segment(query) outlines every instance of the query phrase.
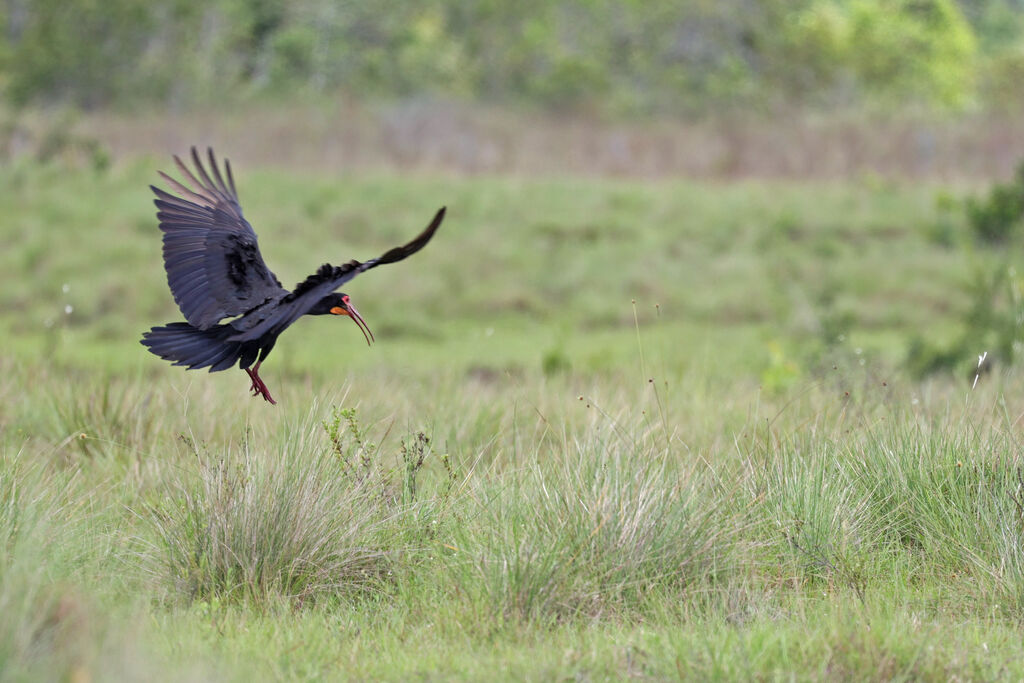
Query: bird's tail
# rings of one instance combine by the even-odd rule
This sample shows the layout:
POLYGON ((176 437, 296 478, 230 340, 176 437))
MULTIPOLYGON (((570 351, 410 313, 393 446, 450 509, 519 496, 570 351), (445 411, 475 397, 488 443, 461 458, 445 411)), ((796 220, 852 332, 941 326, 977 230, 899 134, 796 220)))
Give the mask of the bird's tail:
POLYGON ((202 330, 184 322, 177 322, 161 327, 155 327, 144 333, 140 343, 147 347, 151 352, 163 359, 173 361, 176 366, 186 366, 190 369, 209 367, 211 372, 225 370, 233 366, 241 355, 242 343, 226 341, 237 331, 227 325, 218 325, 202 330))

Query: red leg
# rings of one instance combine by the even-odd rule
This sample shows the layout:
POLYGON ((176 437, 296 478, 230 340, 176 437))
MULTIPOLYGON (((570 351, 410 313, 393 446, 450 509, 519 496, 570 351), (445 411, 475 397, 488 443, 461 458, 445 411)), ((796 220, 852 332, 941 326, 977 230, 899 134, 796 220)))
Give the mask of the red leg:
POLYGON ((253 396, 261 395, 267 401, 272 404, 276 405, 276 402, 270 394, 269 390, 265 384, 259 376, 258 371, 262 361, 259 361, 251 370, 246 367, 246 371, 252 381, 251 391, 253 391, 253 396))
POLYGON ((248 368, 244 368, 250 378, 251 382, 250 390, 254 397, 259 394, 260 390, 258 380, 254 375, 253 371, 248 368))

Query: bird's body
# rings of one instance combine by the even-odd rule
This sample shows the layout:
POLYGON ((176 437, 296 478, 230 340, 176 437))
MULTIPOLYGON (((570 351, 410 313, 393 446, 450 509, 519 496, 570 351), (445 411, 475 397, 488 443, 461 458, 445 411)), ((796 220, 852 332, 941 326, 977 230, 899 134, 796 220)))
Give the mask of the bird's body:
POLYGON ((187 322, 177 322, 145 332, 141 341, 155 355, 190 369, 209 368, 211 372, 229 369, 237 364, 250 375, 252 392, 275 404, 259 373, 260 366, 274 346, 279 335, 302 315, 350 315, 370 342, 373 335, 346 295, 333 291, 358 274, 379 265, 400 261, 420 249, 430 240, 444 218, 445 208, 439 210, 430 224, 415 240, 366 262, 352 260, 340 266, 324 265, 289 292, 263 262, 254 230, 243 217, 229 163, 225 159, 226 184, 212 151, 208 150, 211 178, 193 147, 192 154, 196 175, 175 156, 175 162, 192 189, 162 173, 162 177, 182 196, 177 197, 153 186, 163 238, 163 256, 170 289, 187 322))

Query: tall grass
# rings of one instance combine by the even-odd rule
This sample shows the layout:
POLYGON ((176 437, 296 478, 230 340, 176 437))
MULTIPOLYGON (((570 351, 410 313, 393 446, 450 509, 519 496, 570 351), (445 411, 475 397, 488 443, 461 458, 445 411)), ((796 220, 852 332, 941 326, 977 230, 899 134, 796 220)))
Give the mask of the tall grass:
MULTIPOLYGON (((921 644, 969 623, 973 649, 1024 616, 1021 600, 1022 489, 1017 438, 1003 420, 978 403, 942 419, 921 421, 913 409, 891 406, 817 412, 830 399, 818 394, 778 415, 769 431, 755 414, 745 418, 733 443, 708 438, 688 447, 677 436, 708 425, 708 417, 676 393, 662 398, 663 413, 653 422, 636 405, 601 414, 568 396, 564 415, 546 406, 546 426, 524 430, 514 410, 497 411, 497 431, 473 430, 462 433, 476 459, 452 458, 420 429, 360 418, 355 411, 315 407, 260 424, 230 421, 211 433, 219 408, 216 394, 200 394, 190 423, 213 438, 175 437, 162 422, 148 438, 178 440, 159 466, 149 463, 123 482, 95 484, 96 474, 129 470, 129 462, 42 452, 30 441, 24 453, 8 450, 3 472, 3 607, 11 618, 0 631, 5 660, 12 671, 119 671, 102 652, 126 636, 101 614, 113 604, 131 619, 149 613, 196 651, 207 652, 198 624, 233 633, 237 672, 248 671, 245 659, 280 656, 280 630, 342 621, 354 630, 369 629, 407 674, 419 669, 401 653, 403 632, 426 651, 446 638, 464 638, 477 657, 488 638, 542 648, 541 632, 560 642, 571 632, 593 643, 622 628, 639 651, 614 650, 590 663, 612 676, 645 670, 654 677, 685 669, 695 675, 758 675, 784 670, 789 659, 812 677, 827 669, 937 675, 941 657, 964 657, 948 672, 993 672, 988 663, 948 642, 933 652, 921 644), (765 654, 742 665, 707 656, 711 649, 747 657, 760 647, 765 654), (929 615, 930 630, 914 631, 921 614, 929 615), (806 644, 799 648, 777 636, 780 631, 806 644), (135 596, 126 606, 118 590, 135 596)), ((307 635, 316 651, 334 658, 356 643, 307 635)), ((464 411, 479 388, 471 384, 448 390, 450 410, 464 411)), ((97 434, 133 412, 129 407, 95 416, 97 434)), ((631 392, 610 385, 598 390, 613 405, 625 405, 631 392)), ((387 667, 361 659, 353 675, 386 676, 387 667)), ((330 667, 295 664, 288 671, 332 676, 330 667)), ((114 380, 118 392, 135 396, 140 385, 114 380)), ((172 661, 183 650, 158 646, 172 661)), ((548 661, 545 671, 565 671, 565 664, 548 661)), ((945 398, 923 408, 935 416, 945 398)))
POLYGON ((5 449, 0 464, 0 615, 0 678, 25 676, 28 672, 58 677, 85 669, 92 654, 92 630, 96 628, 89 599, 75 579, 76 570, 90 553, 89 544, 82 539, 91 528, 95 517, 80 494, 81 483, 78 477, 67 473, 49 473, 38 463, 31 463, 25 453, 5 449))
POLYGON ((301 603, 351 593, 380 590, 390 574, 389 563, 402 549, 399 539, 403 505, 381 489, 386 472, 367 460, 367 476, 354 476, 351 463, 345 458, 346 432, 332 432, 332 448, 314 420, 288 426, 281 437, 268 445, 249 434, 237 445, 215 452, 182 436, 195 462, 169 483, 160 500, 145 511, 157 538, 155 565, 176 593, 191 599, 247 599, 259 604, 278 597, 301 603))
POLYGON ((454 531, 455 557, 462 557, 461 588, 468 593, 479 592, 499 617, 512 620, 605 618, 637 612, 646 594, 706 590, 724 566, 737 533, 717 513, 720 494, 711 491, 649 433, 635 441, 625 440, 608 428, 583 435, 569 435, 528 454, 520 466, 508 471, 497 481, 483 479, 472 488, 472 521, 454 531))

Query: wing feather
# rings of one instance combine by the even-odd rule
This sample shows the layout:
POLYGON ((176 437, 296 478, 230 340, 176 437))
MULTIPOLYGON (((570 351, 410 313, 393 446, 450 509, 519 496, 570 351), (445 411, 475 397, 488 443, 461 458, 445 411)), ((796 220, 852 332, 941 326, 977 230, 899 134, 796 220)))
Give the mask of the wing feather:
POLYGON ((194 172, 176 155, 174 161, 185 181, 181 182, 162 172, 161 176, 179 196, 153 186, 158 219, 163 233, 163 257, 169 285, 176 302, 188 322, 199 329, 207 329, 223 319, 245 313, 270 300, 283 297, 287 292, 266 265, 259 250, 257 236, 243 216, 229 163, 224 160, 228 183, 224 181, 212 149, 207 149, 212 176, 207 171, 195 147, 191 150, 194 172))
POLYGON ((208 148, 208 156, 211 170, 216 181, 216 184, 221 193, 225 196, 229 196, 227 188, 220 173, 212 148, 208 148))
POLYGON ((232 195, 237 197, 237 193, 230 163, 226 158, 225 161, 225 168, 228 178, 230 189, 232 195))
POLYGON ((413 240, 402 246, 393 248, 379 257, 363 262, 352 260, 340 266, 324 264, 313 274, 297 285, 295 289, 281 300, 271 315, 265 317, 257 316, 232 322, 232 326, 240 333, 229 337, 227 341, 245 341, 258 339, 267 333, 277 335, 300 317, 308 312, 322 298, 361 273, 378 266, 403 260, 423 248, 430 240, 442 222, 446 209, 442 207, 424 231, 413 240))

